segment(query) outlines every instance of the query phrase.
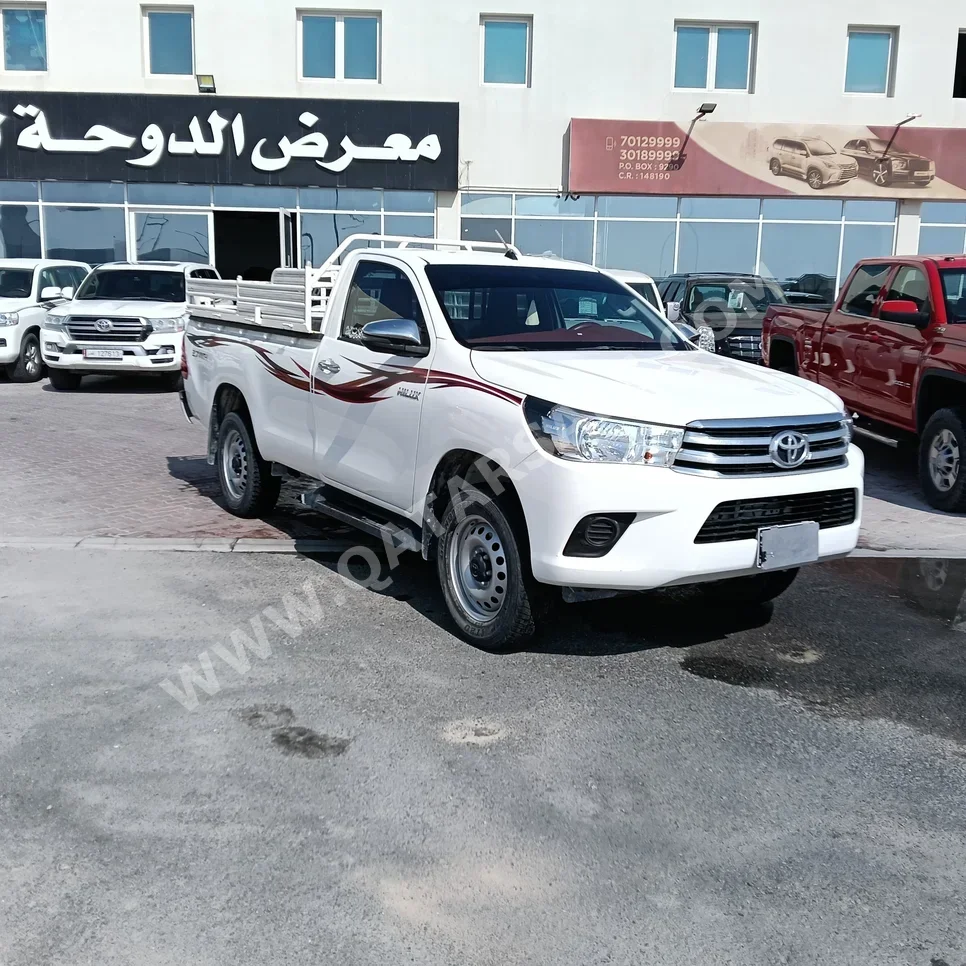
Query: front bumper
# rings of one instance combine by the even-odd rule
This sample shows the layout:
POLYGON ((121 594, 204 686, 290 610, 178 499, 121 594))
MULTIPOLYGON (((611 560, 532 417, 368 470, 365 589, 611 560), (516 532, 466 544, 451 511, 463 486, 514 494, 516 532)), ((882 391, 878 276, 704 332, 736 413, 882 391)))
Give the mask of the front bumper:
POLYGON ((180 370, 183 350, 183 333, 152 333, 142 342, 88 342, 72 339, 68 333, 41 329, 41 345, 43 360, 48 367, 90 373, 131 372, 153 372, 166 373, 180 370), (118 359, 92 358, 85 354, 85 350, 105 350, 120 350, 124 354, 118 359))
POLYGON ((854 551, 859 537, 864 465, 862 451, 851 445, 845 466, 834 469, 762 477, 722 478, 695 476, 659 468, 569 462, 537 451, 510 473, 526 516, 534 578, 541 583, 578 588, 616 590, 645 590, 670 585, 696 583, 757 573, 757 539, 697 544, 694 539, 714 509, 723 502, 845 489, 857 489, 857 513, 853 524, 820 530, 819 547, 820 561, 845 556, 854 551), (577 523, 588 515, 603 513, 635 513, 635 519, 607 555, 595 558, 564 556, 563 550, 577 523))
POLYGON ((21 349, 22 333, 19 326, 0 326, 0 365, 6 365, 16 362, 19 358, 21 349))

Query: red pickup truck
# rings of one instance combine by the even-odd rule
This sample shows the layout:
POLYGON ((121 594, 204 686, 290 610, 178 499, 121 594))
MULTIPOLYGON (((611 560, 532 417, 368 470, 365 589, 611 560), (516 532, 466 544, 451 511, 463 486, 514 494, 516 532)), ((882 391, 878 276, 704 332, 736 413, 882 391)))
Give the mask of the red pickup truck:
POLYGON ((896 447, 907 439, 918 439, 920 481, 930 505, 949 512, 966 512, 966 256, 897 256, 863 260, 856 265, 832 309, 782 305, 770 306, 763 323, 763 364, 815 381, 837 393, 856 415, 855 432, 896 447))

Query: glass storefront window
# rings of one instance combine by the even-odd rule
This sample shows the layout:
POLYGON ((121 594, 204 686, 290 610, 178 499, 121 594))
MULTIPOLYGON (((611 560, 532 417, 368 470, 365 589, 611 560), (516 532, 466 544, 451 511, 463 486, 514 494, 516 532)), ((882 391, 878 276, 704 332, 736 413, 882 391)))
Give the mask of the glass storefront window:
MULTIPOLYGON (((300 215, 300 243, 303 265, 320 266, 325 260, 347 236, 354 234, 379 234, 381 218, 378 214, 357 214, 335 213, 321 214, 310 213, 300 215)), ((372 247, 372 245, 361 245, 356 247, 372 247)))
POLYGON ((30 181, 0 181, 0 200, 7 201, 18 201, 37 202, 38 198, 38 183, 30 181))
POLYGON ((132 183, 128 185, 128 200, 130 204, 149 205, 211 206, 211 188, 205 185, 132 183))
POLYGON ((5 205, 0 206, 0 258, 40 258, 42 254, 40 235, 39 207, 35 205, 5 205))
POLYGON ((587 217, 594 217, 595 196, 581 196, 577 198, 568 198, 564 196, 544 195, 516 195, 516 215, 525 215, 587 217))
POLYGON ((120 204, 124 202, 124 185, 119 183, 73 182, 47 181, 41 185, 42 200, 46 202, 60 202, 88 204, 107 204, 116 203, 120 204))
POLYGON ((674 197, 652 196, 599 196, 598 201, 598 216, 606 217, 676 218, 678 198, 674 197))
POLYGON ((461 198, 461 214, 488 215, 512 215, 512 195, 506 194, 482 194, 464 193, 461 198))
POLYGON ((123 208, 107 208, 74 206, 64 207, 47 205, 44 209, 44 225, 48 258, 78 260, 94 265, 109 261, 123 260, 126 255, 125 213, 123 208))
POLYGON ((384 235, 411 236, 433 238, 435 231, 435 220, 434 216, 394 215, 386 214, 384 220, 384 235))
POLYGON ((306 209, 324 209, 374 211, 379 211, 383 203, 383 192, 378 189, 358 189, 338 188, 334 189, 302 188, 299 195, 301 208, 306 209))
POLYGON ((861 222, 895 223, 897 206, 895 202, 889 201, 857 200, 850 200, 845 202, 845 215, 846 221, 861 222))
POLYGON ((858 260, 871 257, 888 256, 893 253, 894 239, 894 224, 887 225, 845 225, 840 272, 840 286, 844 283, 852 269, 858 260))
POLYGON ((768 277, 775 277, 781 285, 790 284, 793 291, 820 289, 827 295, 835 290, 839 240, 841 228, 838 224, 823 225, 809 224, 766 224, 762 228, 761 247, 758 273, 768 277), (804 276, 818 276, 814 279, 805 280, 804 276))
POLYGON ((758 224, 682 222, 680 228, 679 250, 677 272, 710 272, 714 271, 744 273, 754 272, 758 237, 758 224))
POLYGON ((435 192, 429 191, 392 191, 388 190, 383 193, 383 208, 390 212, 417 212, 435 214, 436 206, 436 199, 435 192))
POLYGON ((966 231, 965 227, 942 226, 922 226, 920 230, 918 253, 925 255, 937 255, 960 254, 966 251, 966 231))
POLYGON ((593 239, 594 227, 592 221, 569 221, 565 219, 525 219, 516 221, 514 242, 524 254, 550 254, 562 258, 591 263, 593 257, 593 239))
POLYGON ((596 265, 607 268, 641 271, 658 278, 674 272, 676 222, 672 221, 663 222, 599 221, 597 235, 596 265))
POLYGON ((682 218, 741 219, 758 219, 759 215, 760 200, 756 198, 696 197, 681 198, 680 213, 682 218))
POLYGON ((924 202, 921 207, 921 220, 923 224, 956 225, 966 224, 966 203, 956 202, 924 202))
POLYGON ((136 256, 138 261, 192 261, 209 263, 208 215, 202 214, 187 214, 167 212, 137 213, 135 219, 136 256))
POLYGON ((762 216, 765 221, 772 220, 784 221, 795 220, 818 221, 840 221, 842 217, 842 201, 831 199, 768 198, 762 201, 762 216))
POLYGON ((469 241, 499 242, 498 232, 506 242, 510 242, 512 238, 512 222, 510 218, 463 218, 461 224, 461 239, 469 241))
POLYGON ((215 185, 213 194, 214 205, 218 207, 235 208, 247 207, 264 208, 295 208, 297 204, 297 188, 270 186, 253 186, 215 185))

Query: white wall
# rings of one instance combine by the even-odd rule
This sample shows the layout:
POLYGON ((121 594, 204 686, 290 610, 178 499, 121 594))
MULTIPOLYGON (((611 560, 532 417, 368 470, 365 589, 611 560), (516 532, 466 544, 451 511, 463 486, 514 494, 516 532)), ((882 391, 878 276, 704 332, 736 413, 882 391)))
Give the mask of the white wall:
MULTIPOLYGON (((562 138, 571 116, 687 120, 701 100, 717 101, 716 121, 809 121, 831 123, 890 124, 913 112, 923 114, 919 124, 938 127, 966 125, 966 102, 951 99, 958 30, 966 24, 961 4, 938 0, 878 0, 809 0, 805 3, 780 3, 775 0, 592 0, 502 0, 493 7, 456 0, 353 0, 319 9, 382 11, 382 82, 298 81, 296 11, 316 8, 295 0, 194 0, 197 71, 215 73, 219 94, 441 100, 459 100, 461 107, 461 156, 464 185, 553 190, 562 183, 562 138), (674 19, 748 21, 759 24, 755 93, 677 93, 671 91, 674 19), (480 82, 480 16, 487 13, 518 14, 534 17, 532 87, 525 89, 483 87, 480 82), (847 28, 851 23, 899 27, 898 59, 894 97, 843 94, 847 28)), ((146 78, 139 4, 131 0, 47 0, 49 71, 43 75, 0 71, 0 82, 7 90, 64 90, 191 93, 197 89, 193 78, 146 78)))

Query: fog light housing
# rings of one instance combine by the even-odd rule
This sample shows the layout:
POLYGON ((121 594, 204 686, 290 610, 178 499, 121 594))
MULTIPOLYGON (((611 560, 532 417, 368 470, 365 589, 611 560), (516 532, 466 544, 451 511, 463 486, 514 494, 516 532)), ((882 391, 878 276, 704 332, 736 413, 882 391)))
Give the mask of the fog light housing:
POLYGON ((634 520, 635 513, 589 514, 577 524, 564 549, 564 556, 591 558, 603 557, 611 550, 634 520))
POLYGON ((59 346, 55 343, 50 342, 46 342, 44 347, 47 352, 55 353, 59 353, 59 346))
POLYGON ((164 345, 159 348, 158 353, 160 355, 173 355, 175 351, 175 347, 168 345, 164 345))

